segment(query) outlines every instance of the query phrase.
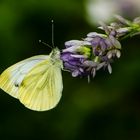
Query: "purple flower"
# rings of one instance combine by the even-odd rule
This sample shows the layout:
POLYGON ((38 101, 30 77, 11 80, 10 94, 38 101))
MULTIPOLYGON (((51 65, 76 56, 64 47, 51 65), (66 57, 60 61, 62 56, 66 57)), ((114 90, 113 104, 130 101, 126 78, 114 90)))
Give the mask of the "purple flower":
POLYGON ((73 78, 74 77, 82 75, 82 74, 84 71, 82 67, 82 64, 85 58, 83 58, 82 54, 80 58, 80 54, 79 57, 74 57, 74 53, 68 52, 63 52, 61 55, 61 59, 63 60, 64 68, 72 73, 73 78))
POLYGON ((71 72, 73 77, 85 75, 85 71, 84 69, 83 62, 90 57, 91 53, 91 46, 90 42, 84 41, 74 40, 70 40, 72 41, 68 41, 65 43, 66 49, 63 49, 61 55, 61 59, 63 60, 64 68, 69 71, 71 72))
POLYGON ((111 30, 108 26, 104 25, 103 25, 102 29, 104 29, 106 34, 101 34, 94 32, 89 33, 85 39, 81 40, 73 40, 65 42, 65 46, 66 48, 62 50, 61 57, 62 60, 64 65, 64 69, 69 71, 70 72, 71 72, 73 77, 82 76, 86 76, 90 77, 90 76, 94 77, 96 75, 96 71, 106 66, 110 74, 112 71, 112 69, 110 63, 111 63, 113 58, 115 57, 119 58, 121 54, 120 52, 121 46, 121 45, 117 38, 116 37, 116 33, 118 33, 114 30, 111 30))
POLYGON ((93 32, 94 33, 90 33, 88 34, 86 39, 85 40, 90 42, 93 49, 93 54, 96 56, 102 56, 106 54, 108 50, 121 49, 121 45, 119 41, 112 35, 107 35, 109 36, 101 34, 100 34, 93 32))
POLYGON ((104 34, 102 34, 95 32, 91 32, 87 34, 87 37, 82 40, 73 40, 65 42, 65 46, 66 48, 62 50, 61 54, 61 58, 63 62, 64 66, 64 69, 70 72, 72 72, 71 73, 73 77, 82 76, 86 76, 89 78, 90 76, 94 77, 96 75, 97 71, 101 69, 102 68, 107 68, 110 74, 112 71, 111 63, 112 63, 114 58, 120 58, 121 54, 121 45, 118 38, 129 35, 130 32, 133 31, 132 35, 136 35, 134 34, 140 32, 140 18, 136 18, 133 22, 131 22, 119 16, 117 16, 117 18, 118 22, 111 23, 109 26, 103 23, 101 24, 100 29, 104 30, 104 34))
POLYGON ((111 74, 111 67, 110 63, 112 58, 115 56, 120 57, 120 52, 118 49, 122 48, 119 42, 114 36, 110 35, 103 34, 99 34, 95 32, 92 32, 86 35, 88 36, 83 40, 73 40, 65 42, 65 44, 66 48, 62 50, 61 57, 62 60, 64 65, 64 69, 69 71, 70 72, 71 72, 73 77, 82 76, 88 76, 92 75, 93 77, 96 75, 96 71, 97 71, 103 67, 108 67, 108 70, 111 74))

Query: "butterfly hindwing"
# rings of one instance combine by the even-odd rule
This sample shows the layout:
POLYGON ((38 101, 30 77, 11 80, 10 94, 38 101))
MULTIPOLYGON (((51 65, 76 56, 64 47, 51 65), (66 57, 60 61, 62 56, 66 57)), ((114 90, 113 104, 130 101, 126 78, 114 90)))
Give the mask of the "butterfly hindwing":
POLYGON ((61 71, 61 67, 51 62, 51 58, 40 63, 33 68, 25 77, 19 89, 19 99, 26 107, 31 109, 33 110, 42 111, 51 109, 55 107, 59 101, 61 97, 63 87, 62 80, 61 71))

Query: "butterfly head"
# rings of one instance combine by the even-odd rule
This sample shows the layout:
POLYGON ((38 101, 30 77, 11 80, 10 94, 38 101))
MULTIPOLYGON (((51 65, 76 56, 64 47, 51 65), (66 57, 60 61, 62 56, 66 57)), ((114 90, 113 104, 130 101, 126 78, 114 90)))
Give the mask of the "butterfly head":
POLYGON ((54 48, 53 49, 51 53, 50 52, 50 57, 54 59, 57 58, 55 59, 60 59, 60 50, 56 47, 54 48))

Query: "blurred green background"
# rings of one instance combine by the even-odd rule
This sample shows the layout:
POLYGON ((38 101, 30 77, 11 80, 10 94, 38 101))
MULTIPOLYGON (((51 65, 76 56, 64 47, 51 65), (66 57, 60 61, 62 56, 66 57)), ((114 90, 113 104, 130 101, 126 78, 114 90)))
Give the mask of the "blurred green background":
MULTIPOLYGON (((112 65, 113 69, 113 73, 111 75, 105 70, 99 71, 94 79, 88 84, 87 79, 85 78, 73 78, 70 73, 63 72, 64 89, 62 99, 56 108, 52 110, 44 112, 38 112, 32 111, 24 107, 18 100, 13 98, 1 90, 0 95, 0 139, 25 139, 64 140, 140 140, 140 92, 139 88, 140 72, 140 36, 126 39, 122 41, 122 55, 120 59, 115 61, 112 65)), ((96 25, 89 21, 90 18, 88 13, 87 0, 38 0, 0 0, 0 49, 1 47, 0 60, 1 65, 0 72, 1 72, 12 64, 29 57, 40 54, 48 54, 51 50, 37 41, 41 39, 51 45, 51 21, 53 18, 55 28, 54 33, 55 39, 55 45, 62 49, 64 48, 64 42, 69 40, 85 38, 88 32, 96 31, 96 25)))

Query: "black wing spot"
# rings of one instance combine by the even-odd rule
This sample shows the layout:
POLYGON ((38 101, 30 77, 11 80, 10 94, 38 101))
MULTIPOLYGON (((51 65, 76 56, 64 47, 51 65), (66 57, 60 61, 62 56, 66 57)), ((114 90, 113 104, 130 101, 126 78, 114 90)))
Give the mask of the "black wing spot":
POLYGON ((19 87, 19 84, 15 83, 15 85, 14 83, 15 87, 19 87))

